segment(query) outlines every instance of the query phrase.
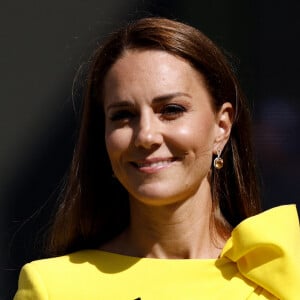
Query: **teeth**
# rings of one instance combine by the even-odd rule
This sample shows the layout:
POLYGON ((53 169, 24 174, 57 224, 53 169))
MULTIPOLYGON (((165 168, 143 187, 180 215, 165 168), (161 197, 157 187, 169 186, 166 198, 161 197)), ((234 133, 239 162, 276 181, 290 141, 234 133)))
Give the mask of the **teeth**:
POLYGON ((161 162, 147 163, 139 163, 137 164, 139 168, 146 167, 154 167, 152 168, 164 166, 169 164, 171 162, 169 161, 159 161, 161 162))

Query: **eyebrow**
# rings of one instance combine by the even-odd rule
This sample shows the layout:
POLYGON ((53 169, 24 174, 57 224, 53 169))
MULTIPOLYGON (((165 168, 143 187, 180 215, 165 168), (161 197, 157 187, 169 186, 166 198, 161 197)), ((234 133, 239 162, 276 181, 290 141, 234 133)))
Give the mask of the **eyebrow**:
POLYGON ((172 93, 168 94, 155 97, 153 100, 154 103, 158 103, 178 97, 183 96, 191 98, 191 95, 187 94, 189 93, 179 92, 175 92, 177 93, 172 93))
MULTIPOLYGON (((158 96, 153 98, 152 102, 155 104, 159 104, 159 103, 167 101, 177 97, 184 96, 189 98, 193 98, 188 93, 180 92, 174 92, 176 93, 171 93, 158 96)), ((118 101, 111 104, 107 106, 106 110, 108 111, 109 110, 112 108, 132 107, 134 106, 133 103, 127 100, 123 101, 118 101)))

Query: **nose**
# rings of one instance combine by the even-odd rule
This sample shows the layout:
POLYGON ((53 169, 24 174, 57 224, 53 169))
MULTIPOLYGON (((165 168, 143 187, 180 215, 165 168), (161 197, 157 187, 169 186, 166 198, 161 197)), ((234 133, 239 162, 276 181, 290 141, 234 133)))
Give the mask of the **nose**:
POLYGON ((161 132, 161 127, 162 125, 155 115, 154 113, 144 113, 146 114, 141 114, 136 129, 135 136, 135 140, 134 142, 136 147, 141 147, 146 149, 150 149, 155 145, 159 145, 162 143, 163 139, 161 132))

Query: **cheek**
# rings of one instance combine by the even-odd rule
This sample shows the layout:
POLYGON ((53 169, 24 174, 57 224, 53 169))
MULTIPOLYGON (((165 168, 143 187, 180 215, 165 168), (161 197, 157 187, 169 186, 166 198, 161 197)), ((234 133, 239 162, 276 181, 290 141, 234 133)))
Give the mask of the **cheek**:
POLYGON ((113 158, 121 155, 121 153, 127 150, 129 146, 130 142, 130 133, 123 130, 115 130, 117 131, 106 132, 105 136, 106 148, 110 158, 113 159, 113 158))
POLYGON ((173 132, 173 139, 177 141, 179 147, 179 145, 184 149, 196 152, 208 151, 212 147, 213 143, 213 127, 211 122, 207 122, 206 120, 200 121, 195 120, 194 122, 190 122, 187 124, 182 125, 184 126, 180 126, 175 130, 173 132))

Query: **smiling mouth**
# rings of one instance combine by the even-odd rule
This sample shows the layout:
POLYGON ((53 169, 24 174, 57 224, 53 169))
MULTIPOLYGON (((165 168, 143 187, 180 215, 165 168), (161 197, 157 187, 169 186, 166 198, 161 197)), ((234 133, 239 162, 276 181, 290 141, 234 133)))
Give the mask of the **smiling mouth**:
POLYGON ((172 158, 168 159, 162 160, 157 160, 133 162, 132 163, 136 168, 141 169, 158 169, 169 166, 171 163, 177 160, 177 158, 172 158))

